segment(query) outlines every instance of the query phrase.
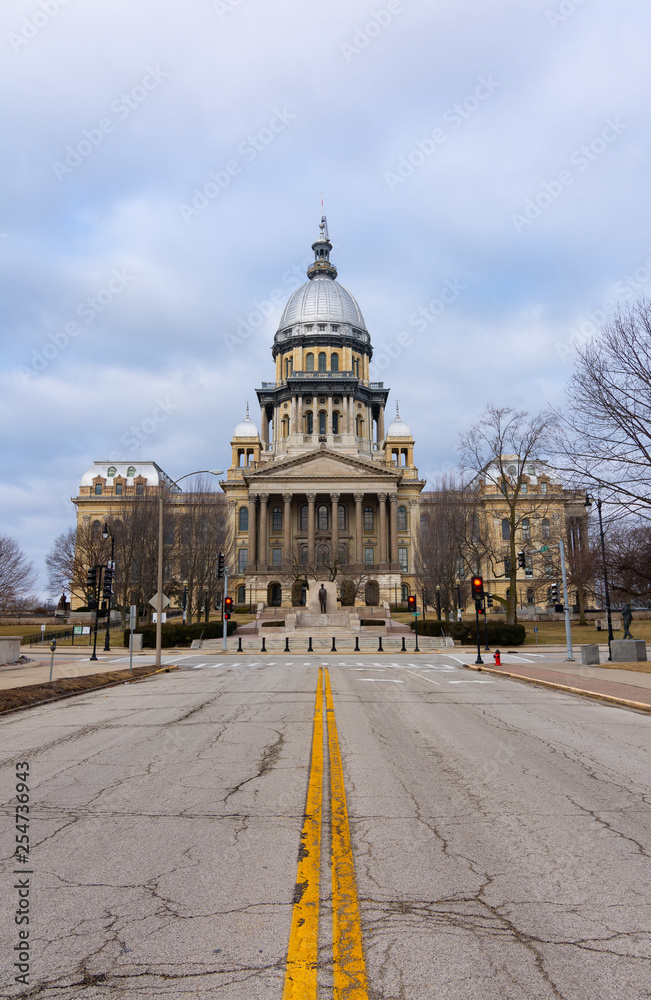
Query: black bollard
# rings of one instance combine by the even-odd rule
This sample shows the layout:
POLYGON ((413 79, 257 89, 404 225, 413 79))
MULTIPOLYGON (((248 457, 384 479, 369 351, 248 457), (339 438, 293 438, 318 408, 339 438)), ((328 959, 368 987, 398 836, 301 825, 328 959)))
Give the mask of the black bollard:
POLYGON ((383 652, 382 637, 383 636, 379 636, 378 639, 378 652, 383 652))
POLYGON ((265 642, 266 644, 266 638, 264 637, 262 637, 262 642, 261 651, 262 653, 266 652, 266 647, 265 642))
POLYGON ((402 652, 407 652, 405 636, 403 634, 402 639, 401 653, 402 652))
POLYGON ((286 652, 290 652, 289 642, 289 638, 288 635, 285 639, 285 647, 284 651, 286 652))
POLYGON ((238 645, 237 652, 239 653, 243 652, 242 645, 242 636, 238 637, 238 645))
POLYGON ((332 641, 331 652, 336 652, 337 650, 336 651, 335 637, 332 637, 332 641))
POLYGON ((356 652, 360 652, 359 643, 359 638, 357 635, 355 638, 355 647, 354 651, 356 652))
POLYGON ((307 652, 309 653, 313 652, 312 641, 312 637, 309 637, 308 644, 308 648, 307 652))

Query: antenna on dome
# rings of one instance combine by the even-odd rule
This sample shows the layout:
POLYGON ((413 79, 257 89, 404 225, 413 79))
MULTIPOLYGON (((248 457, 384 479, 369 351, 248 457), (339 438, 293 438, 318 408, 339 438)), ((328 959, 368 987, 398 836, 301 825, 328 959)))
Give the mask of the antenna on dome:
POLYGON ((398 420, 400 419, 399 408, 399 400, 396 400, 396 419, 398 420))
POLYGON ((249 403, 247 398, 246 403, 246 415, 245 419, 250 419, 249 412, 249 403))

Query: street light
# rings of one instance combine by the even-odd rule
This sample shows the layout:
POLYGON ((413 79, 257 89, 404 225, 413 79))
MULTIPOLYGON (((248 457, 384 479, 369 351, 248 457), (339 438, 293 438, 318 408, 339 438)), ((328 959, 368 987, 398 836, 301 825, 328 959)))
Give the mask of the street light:
MULTIPOLYGON (((106 521, 102 533, 102 537, 106 540, 110 534, 111 540, 111 556, 110 567, 112 571, 108 583, 112 585, 114 569, 114 535, 106 521)), ((111 590, 108 594, 107 599, 107 618, 105 640, 104 651, 110 651, 110 616, 111 608, 112 586, 111 590)))
POLYGON ((436 589, 437 613, 437 620, 441 622, 441 612, 440 589, 440 585, 437 584, 435 589, 436 589))
POLYGON ((224 470, 201 470, 184 475, 172 482, 166 487, 164 482, 160 482, 159 502, 158 547, 157 588, 157 596, 156 647, 156 667, 160 669, 161 665, 162 631, 163 589, 163 550, 164 540, 163 536, 164 504, 165 496, 169 494, 170 490, 185 478, 203 474, 222 475, 224 470))
POLYGON ((603 525, 602 514, 602 500, 599 498, 595 499, 586 493, 585 504, 586 508, 590 508, 593 502, 596 502, 598 512, 602 555, 606 607, 608 628, 608 639, 609 651, 608 660, 612 660, 611 643, 614 638, 612 624, 607 568, 603 525))

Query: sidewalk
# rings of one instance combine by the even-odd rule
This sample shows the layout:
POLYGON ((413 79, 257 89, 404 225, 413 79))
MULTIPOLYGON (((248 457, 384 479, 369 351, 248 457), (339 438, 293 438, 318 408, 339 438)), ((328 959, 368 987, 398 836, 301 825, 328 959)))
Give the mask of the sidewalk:
POLYGON ((649 667, 648 663, 624 665, 626 669, 617 669, 606 666, 589 666, 559 662, 546 661, 544 666, 524 663, 503 665, 499 667, 487 664, 479 666, 469 662, 467 668, 474 670, 540 684, 544 686, 585 695, 612 702, 651 711, 651 673, 634 669, 638 667, 649 667))
MULTIPOLYGON (((88 661, 93 648, 72 652, 68 649, 55 652, 52 679, 59 680, 65 678, 91 675, 129 668, 128 651, 120 647, 110 652, 98 652, 98 661, 88 661), (118 659, 122 662, 116 663, 118 659)), ((50 655, 47 651, 37 657, 35 648, 31 652, 23 649, 21 653, 33 661, 26 664, 0 665, 0 690, 4 690, 34 684, 39 684, 49 680, 50 666, 50 655)), ((142 654, 134 654, 133 661, 134 667, 143 664, 142 654)), ((146 655, 153 656, 154 650, 148 650, 146 655)))

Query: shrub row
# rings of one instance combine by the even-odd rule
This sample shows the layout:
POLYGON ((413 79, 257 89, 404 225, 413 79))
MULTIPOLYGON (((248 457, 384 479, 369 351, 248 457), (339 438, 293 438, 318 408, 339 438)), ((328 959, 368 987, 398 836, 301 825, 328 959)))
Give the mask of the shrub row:
MULTIPOLYGON (((202 638, 209 639, 222 637, 222 621, 213 621, 206 623, 198 623, 184 626, 180 624, 163 624, 162 629, 162 637, 161 644, 163 648, 182 646, 189 646, 193 640, 202 638)), ((156 624, 139 627, 133 634, 143 634, 143 647, 156 648, 156 624)), ((231 635, 237 627, 237 622, 230 620, 227 623, 227 635, 231 635)), ((129 645, 129 629, 124 630, 124 644, 127 649, 129 645)))
MULTIPOLYGON (((418 628, 419 634, 431 636, 441 636, 443 633, 466 644, 473 644, 476 640, 476 623, 471 621, 451 622, 432 620, 427 620, 423 622, 419 621, 418 628)), ((509 625, 501 621, 488 621, 488 640, 490 645, 520 645, 525 642, 526 632, 524 625, 509 625)), ((483 644, 485 634, 485 626, 483 620, 480 624, 480 635, 483 644)), ((412 631, 415 625, 412 621, 411 625, 412 631)))

